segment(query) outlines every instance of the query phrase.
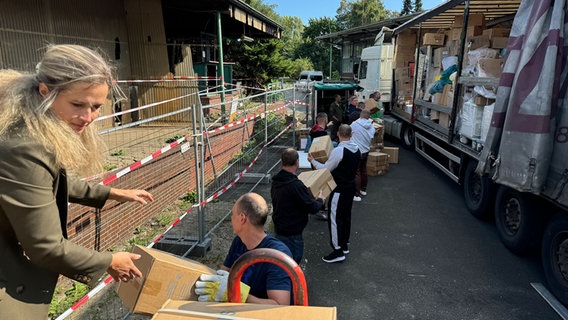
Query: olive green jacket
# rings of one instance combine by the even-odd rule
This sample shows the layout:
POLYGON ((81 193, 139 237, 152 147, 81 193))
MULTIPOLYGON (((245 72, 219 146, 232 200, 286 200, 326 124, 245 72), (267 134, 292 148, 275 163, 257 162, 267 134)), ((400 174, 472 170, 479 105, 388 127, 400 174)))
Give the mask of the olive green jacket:
POLYGON ((49 307, 59 274, 90 285, 95 285, 109 266, 112 258, 110 253, 103 253, 80 246, 67 240, 66 226, 69 202, 102 208, 109 195, 110 188, 102 185, 92 185, 80 180, 68 178, 64 170, 55 170, 53 155, 36 143, 23 141, 27 138, 0 141, 0 319, 46 319, 49 307))

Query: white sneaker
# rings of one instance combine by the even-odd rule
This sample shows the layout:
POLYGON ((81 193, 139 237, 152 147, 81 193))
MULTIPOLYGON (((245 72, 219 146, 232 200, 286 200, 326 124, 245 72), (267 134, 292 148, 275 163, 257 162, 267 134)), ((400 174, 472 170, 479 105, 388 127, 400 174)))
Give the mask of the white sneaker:
POLYGON ((360 202, 358 201, 362 201, 362 198, 358 196, 354 196, 353 201, 360 202))
POLYGON ((367 194, 367 192, 362 190, 359 192, 359 193, 364 196, 368 195, 367 194))

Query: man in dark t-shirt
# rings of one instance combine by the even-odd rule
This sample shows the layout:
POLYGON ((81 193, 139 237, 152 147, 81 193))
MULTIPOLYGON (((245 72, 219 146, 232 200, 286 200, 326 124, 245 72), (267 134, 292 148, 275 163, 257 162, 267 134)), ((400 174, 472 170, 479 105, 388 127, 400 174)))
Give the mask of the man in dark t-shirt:
MULTIPOLYGON (((240 197, 233 207, 231 219, 234 232, 236 236, 234 239, 221 269, 229 270, 236 260, 244 253, 254 249, 265 248, 271 248, 283 252, 292 257, 291 252, 285 244, 264 231, 264 227, 268 214, 268 206, 263 197, 255 193, 247 193, 240 197)), ((291 300, 291 281, 285 270, 273 263, 257 263, 248 267, 240 280, 251 287, 246 303, 255 303, 289 305, 291 300)))

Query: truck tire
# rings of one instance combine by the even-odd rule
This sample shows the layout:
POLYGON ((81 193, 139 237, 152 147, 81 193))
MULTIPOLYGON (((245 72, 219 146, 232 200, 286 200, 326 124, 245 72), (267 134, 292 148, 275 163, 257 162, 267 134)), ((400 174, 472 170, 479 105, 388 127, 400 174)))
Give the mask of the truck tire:
POLYGON ((495 223, 502 243, 512 252, 516 254, 522 254, 527 252, 536 239, 541 224, 535 212, 534 208, 535 199, 531 194, 523 193, 504 186, 499 186, 496 197, 495 206, 495 223))
POLYGON ((408 124, 404 124, 402 130, 401 138, 403 147, 406 149, 410 150, 414 150, 415 146, 415 132, 413 127, 408 124))
POLYGON ((549 289, 556 297, 559 301, 568 306, 568 218, 565 212, 551 219, 543 235, 541 251, 542 263, 545 276, 549 289))
POLYGON ((463 192, 466 206, 473 216, 479 219, 488 219, 491 215, 491 205, 494 198, 494 185, 491 180, 485 176, 481 176, 475 172, 478 162, 470 159, 467 164, 464 176, 463 192))

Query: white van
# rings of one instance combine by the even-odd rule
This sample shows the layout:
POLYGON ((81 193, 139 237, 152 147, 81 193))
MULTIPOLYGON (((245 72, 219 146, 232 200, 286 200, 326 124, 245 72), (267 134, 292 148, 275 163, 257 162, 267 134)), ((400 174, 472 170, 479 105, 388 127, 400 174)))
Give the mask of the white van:
POLYGON ((323 81, 323 71, 305 70, 300 73, 297 83, 296 81, 296 88, 306 90, 310 90, 314 83, 319 82, 317 83, 322 83, 323 81))

